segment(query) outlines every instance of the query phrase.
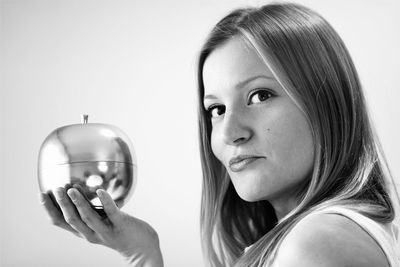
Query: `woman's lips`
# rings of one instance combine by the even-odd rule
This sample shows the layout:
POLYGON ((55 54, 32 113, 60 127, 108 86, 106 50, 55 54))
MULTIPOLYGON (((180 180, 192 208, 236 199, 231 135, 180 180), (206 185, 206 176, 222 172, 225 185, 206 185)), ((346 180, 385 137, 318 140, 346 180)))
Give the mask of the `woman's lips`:
POLYGON ((262 157, 251 156, 249 157, 235 158, 230 160, 229 165, 230 170, 233 172, 239 172, 246 168, 249 165, 255 161, 261 158, 262 157))

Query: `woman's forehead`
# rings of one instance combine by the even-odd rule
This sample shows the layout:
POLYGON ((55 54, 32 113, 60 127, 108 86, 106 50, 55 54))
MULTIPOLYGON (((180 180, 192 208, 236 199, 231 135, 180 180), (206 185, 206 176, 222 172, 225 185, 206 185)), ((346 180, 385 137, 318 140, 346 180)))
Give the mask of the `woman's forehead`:
POLYGON ((230 87, 229 88, 239 87, 241 84, 254 77, 261 77, 263 76, 270 79, 274 79, 273 74, 263 60, 254 49, 248 45, 240 37, 234 37, 210 53, 203 66, 203 79, 205 94, 211 94, 220 88, 230 87))

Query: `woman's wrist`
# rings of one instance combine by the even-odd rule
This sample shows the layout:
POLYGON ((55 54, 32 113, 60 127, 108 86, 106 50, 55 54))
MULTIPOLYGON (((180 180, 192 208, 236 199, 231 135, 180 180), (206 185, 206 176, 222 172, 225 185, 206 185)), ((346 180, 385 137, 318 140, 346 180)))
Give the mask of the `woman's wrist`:
POLYGON ((129 264, 129 265, 137 267, 163 267, 163 261, 162 254, 160 249, 156 249, 152 250, 146 251, 142 253, 135 253, 134 255, 126 256, 124 255, 125 259, 129 264))
POLYGON ((121 253, 124 257, 127 262, 132 266, 145 267, 163 267, 163 259, 160 247, 159 239, 157 234, 154 230, 153 237, 153 241, 151 246, 149 246, 145 249, 139 249, 141 250, 133 249, 134 253, 121 253))

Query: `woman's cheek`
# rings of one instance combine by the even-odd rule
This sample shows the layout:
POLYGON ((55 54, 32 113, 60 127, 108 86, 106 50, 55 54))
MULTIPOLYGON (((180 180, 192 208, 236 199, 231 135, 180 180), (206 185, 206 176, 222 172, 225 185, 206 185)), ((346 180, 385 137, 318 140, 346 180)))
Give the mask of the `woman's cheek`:
POLYGON ((222 156, 222 149, 220 140, 218 138, 217 130, 214 130, 214 127, 213 130, 211 134, 211 148, 214 155, 223 165, 222 156))
POLYGON ((305 118, 300 111, 296 109, 295 112, 290 112, 291 110, 287 108, 287 113, 281 116, 279 120, 273 120, 270 124, 265 126, 266 136, 265 144, 271 144, 265 148, 270 150, 269 151, 271 157, 279 169, 285 172, 290 176, 297 176, 301 177, 307 173, 312 166, 314 152, 312 135, 307 122, 305 118))

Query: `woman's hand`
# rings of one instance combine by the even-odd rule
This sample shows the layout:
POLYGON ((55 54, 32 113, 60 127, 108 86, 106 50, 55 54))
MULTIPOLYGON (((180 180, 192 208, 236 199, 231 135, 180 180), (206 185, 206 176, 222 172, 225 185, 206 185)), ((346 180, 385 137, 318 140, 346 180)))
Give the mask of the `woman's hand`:
POLYGON ((62 188, 58 188, 54 193, 57 202, 61 209, 61 211, 56 207, 48 194, 40 194, 41 201, 47 212, 53 224, 71 232, 79 237, 84 238, 91 243, 100 244, 111 248, 117 251, 135 266, 157 267, 163 266, 163 262, 157 233, 150 225, 119 210, 109 194, 105 191, 100 189, 96 192, 104 208, 107 218, 103 220, 97 212, 93 210, 88 202, 77 188, 70 188, 67 192, 62 188))

